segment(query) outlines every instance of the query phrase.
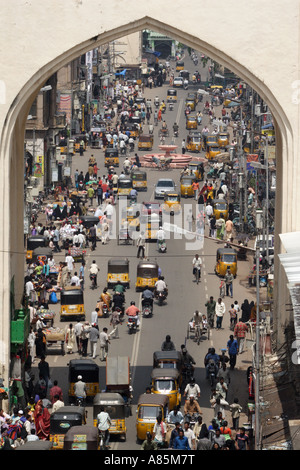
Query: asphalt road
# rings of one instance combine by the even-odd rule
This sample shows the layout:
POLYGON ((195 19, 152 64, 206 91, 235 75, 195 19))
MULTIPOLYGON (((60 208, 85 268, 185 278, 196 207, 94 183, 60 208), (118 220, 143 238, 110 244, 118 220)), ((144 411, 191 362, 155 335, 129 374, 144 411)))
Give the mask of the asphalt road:
MULTIPOLYGON (((195 378, 201 389, 200 405, 202 409, 204 421, 209 424, 214 414, 209 402, 210 388, 205 378, 203 359, 209 347, 214 346, 218 353, 225 347, 230 334, 229 325, 229 314, 225 315, 222 330, 212 330, 210 339, 203 337, 199 346, 190 339, 186 339, 188 323, 196 309, 205 314, 205 303, 211 295, 218 299, 220 281, 214 272, 216 250, 220 245, 214 241, 205 239, 203 250, 196 246, 193 240, 187 240, 184 236, 180 239, 175 239, 172 233, 167 242, 167 252, 159 255, 155 241, 147 244, 147 257, 151 260, 157 260, 168 285, 169 295, 163 306, 154 305, 154 314, 152 318, 142 318, 139 331, 129 336, 125 322, 119 328, 119 339, 112 339, 109 349, 109 355, 114 356, 121 355, 130 357, 134 395, 131 416, 126 420, 127 430, 127 441, 123 442, 111 437, 111 449, 128 450, 138 449, 140 445, 136 440, 135 415, 136 404, 139 396, 150 383, 153 352, 160 349, 165 336, 169 333, 178 350, 184 342, 196 362, 195 378), (195 284, 192 274, 192 259, 197 251, 203 259, 202 279, 199 285, 195 284)), ((85 306, 88 321, 103 288, 106 286, 107 262, 112 257, 127 257, 130 261, 130 273, 131 285, 126 294, 126 306, 135 299, 136 305, 140 305, 141 295, 135 291, 136 269, 139 260, 136 258, 137 248, 133 246, 118 245, 116 240, 110 240, 107 245, 98 244, 95 253, 87 249, 86 264, 86 271, 94 258, 101 269, 98 279, 99 289, 90 290, 90 282, 86 272, 86 284, 84 294, 85 306)), ((66 403, 68 395, 68 361, 72 358, 80 358, 76 352, 71 355, 48 355, 47 360, 50 364, 52 381, 56 379, 63 390, 66 403)), ((185 128, 184 102, 188 91, 178 90, 178 102, 172 111, 166 110, 165 119, 170 129, 176 120, 180 126, 179 136, 175 141, 181 151, 181 142, 188 132, 185 128)), ((246 286, 245 280, 249 266, 248 262, 238 262, 238 277, 234 280, 233 299, 228 298, 224 299, 227 310, 234 299, 242 303, 245 298, 252 299, 253 295, 246 286)), ((227 399, 231 402, 235 395, 240 393, 241 387, 246 387, 245 367, 250 365, 248 352, 238 358, 237 367, 232 374, 232 382, 227 399)), ((161 171, 147 168, 148 184, 147 193, 139 193, 138 202, 154 200, 154 185, 159 177, 171 177, 179 185, 179 170, 161 171)), ((88 160, 91 154, 95 156, 100 170, 98 174, 106 174, 104 163, 104 154, 102 150, 88 149, 81 158, 77 153, 73 158, 72 173, 77 169, 86 173, 88 166, 88 160)), ((145 89, 145 97, 153 98, 157 95, 162 99, 166 99, 168 84, 153 90, 145 89)), ((105 363, 100 362, 98 355, 95 361, 100 367, 100 388, 105 388, 105 363)), ((110 332, 109 319, 99 319, 99 330, 106 326, 110 332)), ((154 133, 154 152, 158 150, 159 140, 157 126, 154 133)), ((183 206, 192 205, 194 212, 196 202, 190 199, 182 201, 183 206)), ((68 322, 60 323, 58 315, 55 320, 55 325, 66 329, 68 322)), ((186 60, 186 67, 191 73, 194 69, 190 60, 186 60)), ((88 424, 92 419, 92 408, 88 406, 88 424)), ((58 261, 64 258, 64 253, 54 256, 58 261)), ((203 108, 203 104, 199 103, 196 110, 203 108)), ((170 139, 165 143, 171 143, 172 136, 170 131, 170 139)), ((221 107, 217 107, 217 113, 221 113, 221 107)), ((59 304, 54 307, 58 313, 59 304)), ((201 73, 201 63, 197 67, 201 73)), ((202 122, 206 124, 207 115, 202 122)), ((116 172, 120 173, 122 164, 116 172)))

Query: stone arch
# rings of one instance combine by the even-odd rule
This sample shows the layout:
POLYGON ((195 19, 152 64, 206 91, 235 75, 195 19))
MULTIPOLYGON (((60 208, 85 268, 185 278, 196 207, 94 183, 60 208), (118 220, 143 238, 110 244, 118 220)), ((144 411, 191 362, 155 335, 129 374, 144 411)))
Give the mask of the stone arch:
MULTIPOLYGON (((290 122, 288 116, 273 92, 259 74, 247 67, 247 59, 244 64, 240 63, 230 55, 230 51, 216 46, 207 42, 207 38, 201 36, 201 27, 198 37, 185 32, 185 31, 153 18, 146 16, 132 22, 128 22, 92 37, 70 47, 64 51, 62 45, 62 50, 33 73, 16 95, 7 112, 1 132, 0 151, 0 167, 3 178, 3 183, 0 187, 0 196, 7 209, 0 212, 0 249, 1 271, 3 282, 1 304, 3 332, 0 341, 4 344, 9 344, 10 321, 8 312, 10 303, 10 283, 12 276, 16 275, 16 301, 20 301, 23 278, 23 273, 18 269, 23 258, 22 249, 23 238, 22 225, 23 211, 19 203, 23 187, 21 164, 23 160, 23 144, 26 119, 32 102, 38 91, 50 76, 68 62, 98 46, 134 32, 144 29, 151 29, 169 36, 193 48, 202 52, 234 72, 248 83, 265 101, 269 106, 275 121, 277 134, 280 136, 277 147, 277 154, 281 171, 278 180, 279 195, 276 210, 280 210, 286 203, 287 198, 280 189, 288 182, 287 173, 288 154, 293 152, 293 127, 290 122), (15 219, 21 227, 15 228, 15 219), (22 188, 16 192, 16 187, 22 188)), ((291 218, 291 210, 276 220, 277 233, 281 232, 284 225, 289 230, 294 229, 295 223, 291 218)), ((9 365, 9 350, 5 350, 0 362, 9 365)), ((284 304, 285 294, 281 292, 283 299, 280 303, 284 304)), ((283 287, 278 275, 277 283, 283 287)), ((8 378, 8 366, 4 375, 8 378)))

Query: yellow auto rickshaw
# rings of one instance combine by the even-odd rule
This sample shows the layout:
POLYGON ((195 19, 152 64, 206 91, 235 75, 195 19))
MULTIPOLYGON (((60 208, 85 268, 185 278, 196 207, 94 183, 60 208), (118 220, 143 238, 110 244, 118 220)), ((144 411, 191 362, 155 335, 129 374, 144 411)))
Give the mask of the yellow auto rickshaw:
POLYGON ((69 389, 68 393, 70 402, 74 401, 75 396, 74 387, 75 384, 78 380, 78 376, 82 376, 82 380, 86 385, 86 398, 95 397, 100 390, 99 381, 99 366, 91 359, 80 358, 82 359, 73 359, 69 361, 69 371, 68 375, 69 383, 69 389))
POLYGON ((74 148, 76 153, 80 152, 81 144, 84 152, 87 148, 87 140, 85 135, 75 135, 74 137, 73 135, 74 144, 74 148))
POLYGON ((109 166, 119 167, 119 152, 117 148, 109 147, 105 149, 105 157, 104 155, 105 163, 105 167, 111 167, 109 166))
POLYGON ((154 139, 152 134, 140 134, 138 144, 138 150, 152 150, 154 139))
POLYGON ((188 167, 191 173, 198 181, 202 181, 204 177, 204 168, 203 163, 195 162, 189 162, 188 165, 188 167))
POLYGON ((77 318, 80 320, 85 320, 85 311, 83 290, 79 287, 75 286, 67 286, 62 290, 60 295, 61 299, 60 317, 60 321, 71 318, 77 318))
POLYGON ((225 220, 227 220, 229 212, 229 206, 227 202, 223 199, 214 199, 212 203, 213 208, 213 212, 216 219, 218 219, 221 217, 225 220))
POLYGON ((231 272, 235 278, 237 274, 237 251, 231 248, 220 248, 217 250, 215 271, 218 276, 224 277, 226 273, 228 267, 230 267, 231 272))
POLYGON ((132 187, 138 191, 147 191, 147 172, 139 169, 137 170, 133 170, 131 174, 132 183, 132 187))
POLYGON ((52 450, 62 450, 64 447, 64 440, 65 436, 69 429, 73 426, 81 426, 85 425, 86 421, 86 415, 84 407, 76 406, 63 406, 56 411, 50 414, 50 434, 49 439, 52 444, 52 450))
POLYGON ((181 209, 180 199, 180 195, 176 193, 165 193, 164 198, 164 202, 162 206, 162 210, 166 213, 170 214, 172 216, 181 212, 182 208, 181 209))
POLYGON ((124 196, 129 196, 132 189, 132 179, 129 177, 125 177, 123 178, 119 178, 118 183, 118 188, 117 197, 124 196))
POLYGON ((195 101, 193 99, 189 99, 187 98, 185 102, 185 106, 190 108, 192 112, 193 111, 194 111, 196 107, 195 105, 195 101))
POLYGON ((156 262, 146 261, 140 261, 137 267, 136 292, 138 292, 143 290, 147 288, 150 289, 154 289, 155 284, 158 280, 158 265, 156 262))
POLYGON ((145 440, 148 432, 153 433, 153 429, 156 422, 156 418, 160 415, 163 421, 165 421, 167 417, 169 409, 169 399, 168 395, 149 393, 151 394, 144 394, 140 395, 137 405, 136 430, 137 430, 137 439, 141 441, 145 440))
POLYGON ((182 197, 193 197, 194 195, 193 182, 197 180, 196 179, 194 175, 183 175, 180 180, 180 193, 182 197))
POLYGON ((197 118, 197 117, 193 115, 187 115, 186 120, 186 129, 196 129, 196 131, 198 127, 197 118))
POLYGON ((201 152, 203 145, 203 140, 200 132, 190 132, 188 136, 187 137, 186 149, 190 152, 197 152, 197 153, 201 152))
POLYGON ((157 240, 157 232, 162 224, 162 217, 161 213, 157 214, 158 213, 142 213, 141 216, 141 227, 143 227, 145 232, 145 239, 150 241, 151 240, 157 240))
POLYGON ((198 97, 197 93, 188 93, 187 98, 187 99, 192 100, 194 101, 195 105, 196 106, 198 102, 198 97))
POLYGON ((217 139, 218 145, 220 148, 224 148, 228 146, 229 144, 229 133, 225 132, 220 132, 218 135, 217 139))
POLYGON ((33 257, 33 251, 37 248, 46 248, 48 244, 47 238, 45 236, 39 235, 35 235, 33 236, 29 236, 27 239, 27 243, 26 260, 27 262, 31 262, 33 257))
POLYGON ((214 160, 218 154, 219 155, 221 152, 221 151, 217 143, 206 144, 206 153, 205 155, 208 160, 214 160))
POLYGON ((167 102, 170 103, 176 103, 177 101, 177 90, 173 88, 171 88, 167 90, 167 102))
POLYGON ((98 393, 95 397, 93 401, 93 425, 97 428, 97 417, 103 407, 105 412, 109 414, 111 421, 109 429, 109 433, 112 435, 116 435, 120 436, 124 440, 126 440, 126 433, 127 431, 126 426, 125 419, 128 415, 128 408, 124 399, 120 393, 108 392, 98 393))
POLYGON ((113 259, 108 260, 107 275, 107 288, 109 289, 114 288, 116 284, 121 283, 124 287, 128 288, 130 287, 129 268, 129 260, 126 258, 119 259, 115 258, 111 258, 113 259))
POLYGON ((176 64, 176 71, 179 71, 184 70, 184 62, 182 61, 177 61, 176 64))
POLYGON ((140 116, 131 116, 129 119, 129 124, 131 124, 135 126, 138 132, 138 136, 141 132, 142 134, 142 120, 140 116))
POLYGON ((178 370, 173 368, 168 369, 164 368, 154 368, 151 373, 151 392, 154 394, 161 394, 169 396, 169 410, 171 411, 179 405, 181 401, 180 384, 180 374, 178 370))
POLYGON ((128 136, 134 139, 137 139, 139 135, 139 126, 134 123, 127 123, 126 126, 126 133, 127 131, 131 134, 128 136))

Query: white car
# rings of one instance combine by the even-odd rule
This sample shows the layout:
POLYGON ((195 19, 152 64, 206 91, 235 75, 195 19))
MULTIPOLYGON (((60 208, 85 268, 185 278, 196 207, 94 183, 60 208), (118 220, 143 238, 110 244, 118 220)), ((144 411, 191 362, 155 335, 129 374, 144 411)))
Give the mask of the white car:
POLYGON ((162 178, 158 180, 155 186, 155 199, 161 198, 165 198, 164 197, 165 192, 175 192, 176 185, 172 179, 166 178, 162 178))
POLYGON ((175 77, 173 82, 173 86, 176 87, 183 87, 183 77, 175 77))

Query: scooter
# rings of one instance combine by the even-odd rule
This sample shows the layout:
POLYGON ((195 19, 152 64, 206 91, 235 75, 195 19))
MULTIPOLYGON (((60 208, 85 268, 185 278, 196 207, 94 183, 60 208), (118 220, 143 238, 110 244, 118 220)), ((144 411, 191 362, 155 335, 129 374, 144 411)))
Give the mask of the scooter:
POLYGON ((152 316, 153 310, 153 303, 148 299, 143 299, 142 304, 142 314, 144 317, 148 317, 152 316))
POLYGON ((167 296, 167 291, 165 290, 163 291, 155 292, 155 296, 158 301, 158 305, 161 306, 162 306, 164 301, 166 300, 167 296))
POLYGON ((128 317, 127 325, 128 329, 128 333, 131 334, 132 334, 132 332, 137 330, 137 320, 136 318, 128 317))
POLYGON ((102 307, 103 317, 105 318, 109 317, 109 309, 107 305, 107 304, 104 303, 102 307))
POLYGON ((215 387, 216 383, 216 366, 214 361, 210 361, 212 362, 209 362, 208 370, 208 374, 212 390, 215 387))

